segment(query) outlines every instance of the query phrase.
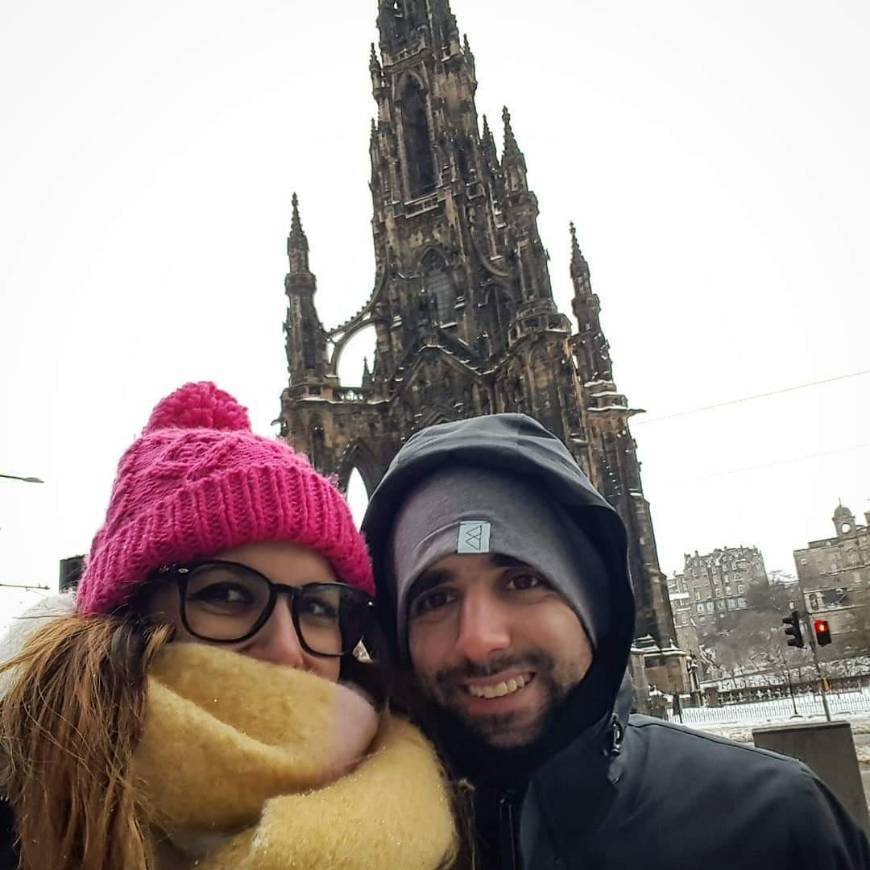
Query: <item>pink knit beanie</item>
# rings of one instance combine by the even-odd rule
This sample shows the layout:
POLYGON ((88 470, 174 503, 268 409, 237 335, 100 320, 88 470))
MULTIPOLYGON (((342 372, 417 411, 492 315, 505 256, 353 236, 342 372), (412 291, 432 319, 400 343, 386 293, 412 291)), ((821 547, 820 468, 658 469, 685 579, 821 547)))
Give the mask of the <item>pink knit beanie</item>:
POLYGON ((229 394, 206 382, 187 384, 157 404, 141 437, 127 451, 120 462, 106 518, 94 540, 77 593, 77 610, 84 615, 107 613, 125 603, 154 570, 163 565, 209 557, 221 551, 256 542, 290 540, 320 552, 331 564, 340 580, 374 595, 372 570, 364 541, 354 524, 348 507, 340 492, 312 468, 307 460, 284 443, 252 434, 247 413, 229 394))

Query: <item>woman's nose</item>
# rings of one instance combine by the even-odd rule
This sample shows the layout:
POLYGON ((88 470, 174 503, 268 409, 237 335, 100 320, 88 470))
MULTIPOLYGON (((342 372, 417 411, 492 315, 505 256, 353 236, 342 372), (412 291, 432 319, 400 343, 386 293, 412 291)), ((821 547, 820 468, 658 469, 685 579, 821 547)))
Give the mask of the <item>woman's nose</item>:
POLYGON ((245 652, 256 659, 299 669, 306 669, 305 655, 292 619, 290 601, 286 600, 282 596, 276 603, 272 614, 254 638, 251 645, 245 652))

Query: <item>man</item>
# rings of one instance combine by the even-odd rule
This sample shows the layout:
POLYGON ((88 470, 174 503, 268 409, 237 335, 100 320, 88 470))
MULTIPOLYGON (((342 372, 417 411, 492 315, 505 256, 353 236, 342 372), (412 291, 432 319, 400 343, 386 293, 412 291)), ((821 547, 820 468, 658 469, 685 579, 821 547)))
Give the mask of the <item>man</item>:
POLYGON ((625 531, 617 515, 596 492, 563 445, 535 421, 522 415, 496 415, 430 427, 406 442, 372 497, 364 524, 374 560, 383 617, 400 662, 408 666, 425 701, 421 720, 437 743, 452 778, 470 784, 477 868, 522 868, 633 868, 726 870, 758 868, 869 868, 870 850, 865 836, 823 784, 800 762, 629 713, 633 694, 625 672, 634 629, 634 601, 627 574, 625 531))

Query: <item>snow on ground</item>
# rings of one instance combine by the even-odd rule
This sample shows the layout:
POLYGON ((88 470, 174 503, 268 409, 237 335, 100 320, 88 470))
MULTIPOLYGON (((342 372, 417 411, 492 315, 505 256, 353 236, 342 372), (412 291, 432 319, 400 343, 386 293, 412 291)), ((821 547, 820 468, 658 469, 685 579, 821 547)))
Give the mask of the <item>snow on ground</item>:
MULTIPOLYGON (((774 724, 813 723, 826 721, 823 716, 810 716, 778 723, 773 723, 769 721, 761 721, 754 723, 740 723, 697 725, 688 725, 694 730, 701 731, 742 743, 753 743, 752 731, 753 727, 766 727, 774 724)), ((852 715, 847 714, 835 716, 834 721, 850 721, 853 735, 870 735, 870 713, 852 715)), ((856 750, 859 762, 863 766, 870 766, 870 746, 857 746, 856 750)))

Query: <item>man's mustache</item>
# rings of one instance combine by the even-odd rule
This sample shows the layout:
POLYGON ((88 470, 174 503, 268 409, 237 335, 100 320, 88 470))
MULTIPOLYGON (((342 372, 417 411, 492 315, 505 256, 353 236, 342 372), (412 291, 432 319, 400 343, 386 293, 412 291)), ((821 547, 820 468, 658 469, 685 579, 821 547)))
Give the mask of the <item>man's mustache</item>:
POLYGON ((502 655, 496 656, 484 663, 477 663, 466 660, 462 665, 440 671, 435 676, 435 682, 445 688, 454 688, 466 680, 490 677, 508 670, 527 671, 533 671, 543 673, 551 672, 556 666, 553 657, 541 651, 536 651, 518 655, 502 655))

